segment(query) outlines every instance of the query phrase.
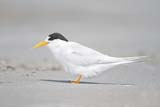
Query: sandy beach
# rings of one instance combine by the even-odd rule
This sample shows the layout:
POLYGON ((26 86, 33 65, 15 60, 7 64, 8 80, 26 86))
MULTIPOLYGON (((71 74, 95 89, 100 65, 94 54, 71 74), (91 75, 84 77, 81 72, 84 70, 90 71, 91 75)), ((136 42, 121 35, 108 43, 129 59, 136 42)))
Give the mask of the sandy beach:
POLYGON ((159 98, 160 100, 160 93, 159 89, 145 88, 140 88, 134 85, 120 84, 122 85, 109 83, 108 84, 93 82, 83 82, 82 84, 78 85, 68 83, 68 81, 61 78, 66 78, 68 77, 64 73, 56 71, 54 73, 52 72, 40 72, 33 74, 29 74, 29 76, 26 75, 26 72, 18 71, 20 72, 8 72, 5 74, 3 74, 7 79, 8 77, 8 81, 1 81, 0 86, 0 99, 1 99, 0 103, 2 107, 76 107, 74 106, 82 107, 86 107, 90 106, 97 107, 107 107, 105 106, 115 107, 119 106, 120 107, 159 107, 160 105, 159 98), (11 75, 7 77, 5 75, 8 73, 11 75))
MULTIPOLYGON (((35 68, 29 66, 26 68, 15 65, 14 66, 8 63, 8 68, 4 69, 0 71, 0 105, 3 107, 76 107, 74 106, 81 107, 86 107, 90 106, 95 107, 126 107, 160 107, 160 93, 159 89, 160 85, 156 83, 157 84, 152 84, 152 83, 154 79, 159 78, 152 75, 149 77, 153 79, 147 79, 143 81, 139 78, 135 79, 129 75, 130 71, 123 71, 126 75, 122 79, 122 72, 117 71, 118 69, 122 70, 127 66, 121 67, 117 67, 108 71, 102 75, 96 78, 89 79, 85 79, 78 85, 70 83, 70 80, 76 78, 63 71, 58 67, 50 67, 43 65, 43 70, 37 65, 35 68), (39 70, 35 69, 38 66, 39 70), (129 72, 128 74, 125 72, 129 72), (147 82, 147 84, 143 83, 147 82)), ((137 66, 141 64, 136 64, 132 66, 137 66)), ((145 69, 142 63, 141 65, 142 68, 145 69)), ((141 72, 137 71, 137 75, 141 72)), ((132 67, 130 66, 128 69, 132 67)))

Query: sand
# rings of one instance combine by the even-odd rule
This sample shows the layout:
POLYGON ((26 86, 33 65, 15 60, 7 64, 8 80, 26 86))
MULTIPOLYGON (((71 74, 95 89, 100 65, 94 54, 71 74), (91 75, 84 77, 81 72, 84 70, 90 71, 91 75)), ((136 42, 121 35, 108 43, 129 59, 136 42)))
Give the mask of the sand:
MULTIPOLYGON (((154 81, 148 81, 148 86, 143 84, 138 84, 140 80, 134 81, 130 78, 128 74, 127 74, 120 80, 118 76, 115 75, 120 73, 113 71, 119 69, 124 68, 118 67, 114 69, 109 70, 107 74, 105 73, 96 78, 90 79, 83 79, 82 83, 78 85, 69 83, 69 80, 72 80, 74 77, 67 73, 62 70, 62 69, 50 67, 43 65, 44 68, 46 67, 47 69, 43 69, 37 70, 36 67, 40 68, 39 66, 35 66, 29 69, 29 65, 25 64, 28 68, 21 68, 20 66, 8 64, 8 68, 4 69, 6 62, 4 63, 3 67, 1 67, 0 76, 0 106, 3 107, 160 107, 160 93, 159 86, 155 87, 154 85, 149 84, 149 82, 151 83, 154 81), (113 76, 112 78, 109 76, 113 76)), ((132 66, 137 66, 136 64, 132 66)), ((140 67, 144 69, 143 66, 140 67)), ((126 71, 130 73, 132 72, 126 71)), ((133 74, 130 75, 134 76, 133 74)), ((137 74, 138 77, 138 71, 137 74)))

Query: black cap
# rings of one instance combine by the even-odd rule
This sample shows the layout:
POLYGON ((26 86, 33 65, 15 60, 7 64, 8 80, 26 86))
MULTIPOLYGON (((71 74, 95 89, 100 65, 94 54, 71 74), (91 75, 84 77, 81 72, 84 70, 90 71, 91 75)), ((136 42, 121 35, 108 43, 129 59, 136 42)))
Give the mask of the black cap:
POLYGON ((59 39, 65 41, 69 41, 61 34, 56 32, 56 33, 51 34, 49 35, 49 39, 47 40, 52 41, 56 39, 59 39))

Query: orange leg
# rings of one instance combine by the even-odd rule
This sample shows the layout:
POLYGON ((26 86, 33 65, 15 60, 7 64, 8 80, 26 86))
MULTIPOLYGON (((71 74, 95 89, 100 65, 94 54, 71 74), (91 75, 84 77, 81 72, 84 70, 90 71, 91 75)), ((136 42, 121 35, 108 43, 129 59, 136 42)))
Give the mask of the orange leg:
POLYGON ((71 83, 78 84, 80 84, 80 80, 82 79, 82 75, 79 75, 76 79, 76 80, 71 81, 71 83))

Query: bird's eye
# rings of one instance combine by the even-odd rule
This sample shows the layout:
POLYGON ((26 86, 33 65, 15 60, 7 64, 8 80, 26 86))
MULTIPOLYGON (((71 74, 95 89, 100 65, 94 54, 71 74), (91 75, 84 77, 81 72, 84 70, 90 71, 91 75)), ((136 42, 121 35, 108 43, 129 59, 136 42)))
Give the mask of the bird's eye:
POLYGON ((54 40, 54 39, 55 38, 51 37, 47 40, 51 41, 54 40))

